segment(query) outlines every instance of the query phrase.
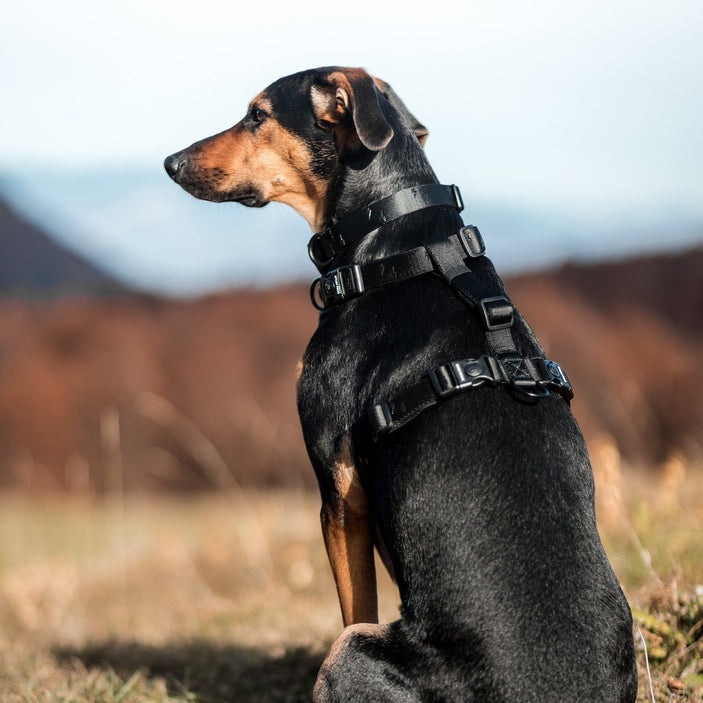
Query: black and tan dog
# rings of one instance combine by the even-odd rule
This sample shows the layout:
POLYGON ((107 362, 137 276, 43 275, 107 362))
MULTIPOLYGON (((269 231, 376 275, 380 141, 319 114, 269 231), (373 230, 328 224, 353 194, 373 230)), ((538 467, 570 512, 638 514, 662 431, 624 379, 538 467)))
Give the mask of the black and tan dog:
MULTIPOLYGON (((486 382, 421 408, 412 419, 374 438, 367 412, 413 388, 430 371, 457 359, 485 360, 497 354, 486 320, 470 309, 435 261, 437 270, 407 277, 324 309, 299 371, 298 400, 303 432, 322 495, 322 527, 346 626, 323 664, 314 691, 315 702, 343 701, 621 702, 635 701, 636 681, 630 611, 600 543, 596 527, 592 473, 582 436, 565 399, 538 382, 524 395, 513 378, 509 383, 486 382), (402 618, 390 624, 378 624, 373 545, 400 587, 402 618)), ((273 200, 293 206, 317 233, 396 193, 438 182, 421 148, 427 133, 387 85, 362 70, 331 67, 301 72, 276 81, 253 100, 244 118, 231 128, 165 159, 169 176, 196 197, 260 207, 273 200)), ((392 257, 456 234, 463 225, 455 207, 441 205, 404 211, 317 263, 324 274, 332 266, 394 261, 392 257)), ((532 332, 516 310, 507 337, 525 360, 544 357, 532 332)), ((486 257, 466 260, 478 285, 506 301, 503 285, 486 257)))

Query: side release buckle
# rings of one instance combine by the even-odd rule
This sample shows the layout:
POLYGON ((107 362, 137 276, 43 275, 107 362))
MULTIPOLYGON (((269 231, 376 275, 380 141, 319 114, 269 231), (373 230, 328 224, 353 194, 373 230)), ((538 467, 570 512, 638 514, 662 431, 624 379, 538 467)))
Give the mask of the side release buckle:
POLYGON ((491 357, 483 356, 479 358, 453 361, 443 366, 430 370, 427 374, 437 398, 444 398, 455 394, 467 389, 477 387, 487 382, 493 383, 497 381, 496 375, 491 365, 491 357))
POLYGON ((556 362, 545 359, 543 361, 548 376, 547 385, 553 387, 555 391, 559 393, 570 401, 574 396, 573 388, 566 374, 560 364, 556 362))
POLYGON ((315 280, 311 287, 311 299, 313 304, 318 310, 322 310, 334 304, 360 296, 365 290, 361 268, 356 263, 338 268, 315 280))

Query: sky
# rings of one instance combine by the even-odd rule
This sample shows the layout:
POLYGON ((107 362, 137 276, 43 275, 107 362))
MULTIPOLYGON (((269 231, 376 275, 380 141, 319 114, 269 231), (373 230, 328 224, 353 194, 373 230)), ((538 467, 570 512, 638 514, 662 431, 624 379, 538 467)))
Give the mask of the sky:
MULTIPOLYGON (((266 3, 164 0, 40 1, 4 4, 0 25, 0 173, 40 174, 45 171, 73 173, 136 167, 158 171, 165 156, 239 121, 250 99, 278 77, 310 67, 329 64, 362 66, 388 82, 431 133, 425 149, 441 181, 459 183, 466 200, 568 214, 574 220, 591 216, 659 227, 668 221, 703 231, 703 1, 673 0, 662 4, 619 0, 566 3, 561 0, 472 0, 434 5, 360 0, 352 5, 272 0, 266 3)), ((123 242, 138 257, 139 241, 123 242)))

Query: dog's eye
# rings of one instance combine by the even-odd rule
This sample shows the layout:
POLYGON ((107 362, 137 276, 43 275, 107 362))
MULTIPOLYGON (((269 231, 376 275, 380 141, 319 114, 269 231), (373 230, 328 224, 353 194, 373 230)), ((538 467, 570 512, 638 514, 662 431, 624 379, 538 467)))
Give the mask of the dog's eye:
POLYGON ((250 116, 252 121, 256 124, 260 124, 265 120, 266 114, 264 111, 257 107, 253 107, 250 112, 250 116))

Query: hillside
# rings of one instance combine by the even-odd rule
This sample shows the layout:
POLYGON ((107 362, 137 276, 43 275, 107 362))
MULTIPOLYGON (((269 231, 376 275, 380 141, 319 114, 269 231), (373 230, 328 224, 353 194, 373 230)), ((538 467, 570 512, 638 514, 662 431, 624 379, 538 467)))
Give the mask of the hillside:
POLYGON ((103 294, 124 291, 124 286, 89 262, 61 247, 42 231, 19 216, 4 200, 0 197, 0 295, 16 295, 28 297, 54 297, 58 295, 81 293, 103 294))
MULTIPOLYGON (((64 298, 53 301, 6 299, 0 303, 0 486, 84 489, 203 489, 233 485, 305 485, 314 483, 300 436, 294 398, 296 364, 317 321, 304 284, 259 291, 238 291, 191 301, 175 301, 143 296, 120 296, 112 298, 64 298)), ((703 432, 703 296, 703 249, 674 256, 583 266, 571 265, 553 272, 508 279, 510 293, 544 343, 551 358, 561 361, 576 388, 573 409, 588 438, 612 434, 626 459, 650 465, 663 460, 674 450, 700 457, 703 432)))

